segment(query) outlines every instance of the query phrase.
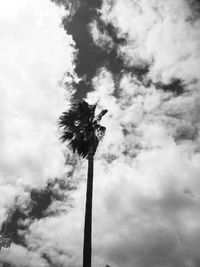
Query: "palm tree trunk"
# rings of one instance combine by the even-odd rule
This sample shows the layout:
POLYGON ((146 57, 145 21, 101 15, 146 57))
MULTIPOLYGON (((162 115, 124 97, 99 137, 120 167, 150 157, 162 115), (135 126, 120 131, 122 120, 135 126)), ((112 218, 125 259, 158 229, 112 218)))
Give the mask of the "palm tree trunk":
POLYGON ((85 216, 85 220, 84 237, 83 256, 83 267, 91 267, 92 255, 92 205, 93 185, 93 168, 94 154, 94 150, 93 146, 91 146, 88 155, 88 167, 87 184, 86 199, 85 216))

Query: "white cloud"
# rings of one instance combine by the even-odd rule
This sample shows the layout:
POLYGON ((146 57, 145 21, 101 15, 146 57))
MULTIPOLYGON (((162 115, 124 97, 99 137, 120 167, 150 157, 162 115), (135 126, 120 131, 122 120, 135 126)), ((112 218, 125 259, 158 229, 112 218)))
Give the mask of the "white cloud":
POLYGON ((180 265, 185 267, 192 266, 198 266, 199 259, 198 255, 200 247, 196 245, 196 239, 199 217, 197 210, 200 204, 199 193, 200 184, 198 179, 200 172, 199 163, 199 121, 196 117, 199 113, 198 100, 199 94, 195 90, 177 97, 170 92, 164 92, 152 86, 147 88, 130 73, 122 76, 118 93, 120 97, 116 99, 113 94, 111 73, 104 69, 94 80, 95 91, 88 94, 88 100, 94 103, 99 96, 99 104, 100 108, 108 108, 108 112, 101 122, 107 127, 106 135, 96 154, 94 197, 94 266, 110 264, 112 266, 156 266, 173 267, 180 265))
MULTIPOLYGON (((197 120, 198 109, 195 98, 191 93, 174 98, 172 93, 166 93, 153 87, 146 88, 130 74, 124 75, 121 80, 120 87, 120 98, 116 99, 114 95, 114 85, 112 75, 107 69, 102 69, 93 81, 95 91, 88 94, 88 102, 93 103, 99 99, 99 109, 108 107, 108 112, 102 120, 102 124, 107 127, 106 136, 97 151, 95 163, 93 225, 93 266, 102 266, 109 264, 113 266, 155 266, 174 267, 180 264, 185 267, 192 266, 198 266, 199 247, 197 245, 199 215, 197 211, 200 204, 199 193, 200 186, 198 177, 200 172, 199 163, 199 135, 194 139, 189 140, 183 136, 180 143, 176 142, 175 133, 181 123, 188 122, 190 130, 192 124, 199 128, 197 120)), ((47 251, 49 255, 61 264, 65 263, 77 266, 82 263, 82 251, 85 195, 85 186, 83 183, 74 194, 74 208, 67 213, 56 218, 44 219, 32 224, 26 241, 31 245, 36 244, 38 254, 47 251), (61 250, 63 257, 57 256, 61 250)), ((85 162, 77 171, 75 177, 84 179, 87 170, 85 162)))
MULTIPOLYGON (((0 71, 1 75, 0 80, 0 110, 1 114, 0 123, 0 144, 1 148, 0 171, 0 195, 1 221, 5 220, 5 213, 14 203, 15 196, 21 194, 26 186, 33 187, 43 187, 48 179, 63 176, 67 170, 63 153, 64 147, 60 144, 57 123, 58 118, 70 102, 71 92, 66 90, 62 82, 63 78, 63 73, 70 72, 73 76, 74 68, 74 58, 75 54, 74 43, 71 36, 66 35, 64 30, 61 26, 61 17, 65 14, 63 10, 47 0, 35 1, 30 0, 10 1, 7 2, 0 0, 0 28, 1 42, 0 46, 1 58, 0 71)), ((22 248, 12 246, 9 254, 10 260, 17 255, 20 261, 20 254, 24 258, 25 253, 22 248)), ((30 266, 47 266, 44 260, 38 260, 39 262, 30 263, 30 266)))
POLYGON ((120 47, 119 52, 124 58, 128 65, 137 65, 141 66, 146 63, 151 65, 149 77, 155 81, 161 81, 168 83, 174 76, 183 79, 187 84, 195 79, 199 80, 199 74, 200 56, 199 52, 200 40, 199 19, 192 21, 192 12, 185 0, 173 1, 169 0, 164 2, 150 1, 145 0, 137 1, 128 1, 117 0, 115 1, 105 1, 102 10, 102 19, 107 23, 112 23, 117 29, 119 35, 122 36, 128 35, 127 44, 120 47))
POLYGON ((98 26, 96 21, 93 21, 89 26, 90 31, 93 38, 94 43, 98 46, 108 51, 113 47, 113 43, 112 38, 104 31, 105 32, 101 32, 98 26))
MULTIPOLYGON (((189 92, 174 98, 172 92, 165 92, 152 86, 146 87, 130 73, 122 75, 116 97, 116 90, 112 74, 105 68, 100 69, 98 74, 93 80, 94 91, 89 93, 87 99, 91 104, 99 100, 97 112, 106 107, 108 111, 101 123, 107 127, 106 136, 96 152, 94 185, 93 234, 93 267, 109 265, 115 267, 145 266, 156 267, 199 267, 199 208, 200 204, 199 191, 200 158, 199 149, 199 90, 192 80, 198 79, 199 53, 197 49, 199 40, 198 20, 192 23, 186 20, 192 14, 184 1, 167 1, 160 3, 156 1, 117 1, 103 1, 102 18, 107 22, 112 22, 118 29, 118 34, 123 36, 128 32, 128 45, 119 49, 128 64, 135 65, 151 62, 152 66, 149 76, 153 79, 167 82, 174 77, 179 77, 188 83, 189 92)), ((0 132, 4 146, 2 152, 2 169, 11 189, 5 185, 2 191, 9 202, 19 189, 13 185, 42 185, 50 175, 64 174, 62 148, 57 142, 55 121, 65 107, 65 98, 62 89, 57 87, 57 80, 65 70, 73 71, 73 56, 72 41, 58 26, 59 17, 52 22, 49 14, 59 11, 51 4, 44 1, 47 10, 44 27, 35 26, 34 20, 38 22, 38 16, 43 22, 44 16, 37 13, 31 12, 32 20, 27 22, 24 27, 24 39, 16 33, 11 34, 6 30, 7 39, 14 38, 13 45, 3 46, 10 49, 3 66, 4 75, 2 79, 2 110, 5 120, 1 121, 4 130, 0 132), (21 40, 26 40, 31 48, 20 50, 21 44, 21 40), (14 67, 10 77, 7 70, 10 65, 14 67), (53 64, 48 60, 51 55, 53 64), (10 189, 12 194, 8 196, 10 189)), ((32 251, 28 253, 33 262, 38 261, 35 266, 47 266, 41 256, 44 252, 62 266, 79 266, 82 261, 83 228, 85 195, 84 182, 72 196, 74 200, 74 208, 63 213, 56 217, 46 218, 33 222, 26 236, 27 245, 32 251)), ((87 167, 85 162, 79 166, 74 175, 74 179, 85 179, 87 167)), ((12 246, 10 259, 19 252, 25 261, 26 256, 20 247, 12 246)), ((2 196, 2 208, 6 205, 2 196)), ((101 37, 97 31, 96 40, 101 37)))
POLYGON ((69 96, 59 84, 65 70, 73 73, 73 59, 74 53, 73 42, 70 36, 66 36, 64 31, 60 26, 60 22, 62 11, 53 4, 46 1, 41 1, 37 3, 33 1, 12 1, 8 3, 2 0, 1 5, 1 11, 4 15, 1 16, 1 31, 2 41, 0 46, 1 56, 1 76, 0 80, 1 88, 1 164, 1 183, 12 183, 19 186, 25 184, 34 186, 43 185, 46 179, 64 173, 64 159, 58 139, 57 128, 57 119, 63 109, 65 109, 65 98, 69 96))
POLYGON ((24 267, 28 266, 33 267, 38 266, 43 267, 47 267, 49 266, 46 260, 42 259, 37 253, 28 251, 27 249, 19 245, 12 244, 9 252, 8 249, 2 249, 1 254, 0 256, 2 261, 5 261, 13 265, 14 266, 20 266, 24 267))

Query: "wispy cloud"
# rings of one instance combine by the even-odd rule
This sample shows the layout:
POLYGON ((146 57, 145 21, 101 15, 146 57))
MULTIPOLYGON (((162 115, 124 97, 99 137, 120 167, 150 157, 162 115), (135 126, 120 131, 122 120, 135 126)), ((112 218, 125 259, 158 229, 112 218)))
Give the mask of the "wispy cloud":
MULTIPOLYGON (((36 186, 44 186, 47 180, 58 175, 62 178, 64 173, 72 174, 75 180, 84 180, 86 175, 86 163, 80 161, 76 162, 76 168, 71 169, 72 160, 64 167, 63 147, 57 142, 56 119, 65 108, 65 95, 62 89, 57 87, 58 76, 65 71, 75 75, 74 71, 92 89, 87 95, 87 100, 91 103, 98 101, 98 109, 107 108, 109 112, 101 121, 107 128, 107 132, 97 151, 95 163, 93 229, 93 266, 104 266, 108 264, 114 267, 129 266, 199 267, 199 215, 198 210, 200 205, 199 190, 200 159, 199 116, 199 42, 200 38, 198 2, 181 0, 175 2, 170 0, 160 2, 154 1, 105 0, 101 3, 85 1, 86 6, 77 0, 70 18, 62 21, 67 33, 57 26, 60 19, 56 14, 60 9, 45 1, 43 3, 48 12, 38 16, 41 5, 30 2, 31 14, 26 8, 24 14, 30 14, 23 29, 12 34, 19 46, 14 45, 7 56, 9 64, 4 60, 4 74, 10 65, 17 70, 3 76, 2 88, 8 88, 6 96, 2 93, 4 119, 1 135, 4 144, 2 162, 4 181, 1 186, 2 196, 2 208, 13 201, 15 195, 24 190, 23 185, 36 186), (19 49, 22 40, 30 43, 30 47, 19 49), (82 14, 85 22, 80 23, 82 14), (75 56, 77 66, 73 65, 75 56), (87 69, 83 67, 90 63, 87 69)), ((73 209, 63 209, 67 201, 59 202, 53 201, 46 211, 51 213, 54 209, 59 211, 56 215, 33 220, 24 236, 28 250, 19 246, 13 245, 10 262, 18 252, 25 260, 28 253, 31 266, 80 266, 82 261, 82 247, 85 192, 85 183, 80 183, 77 191, 73 191, 73 209)), ((71 95, 71 87, 79 88, 68 75, 68 100, 71 95)), ((55 1, 64 4, 67 14, 72 1, 55 1)), ((18 17, 15 21, 26 19, 26 15, 18 17)), ((4 35, 9 38, 7 29, 4 35)), ((77 96, 83 94, 78 91, 77 96)))

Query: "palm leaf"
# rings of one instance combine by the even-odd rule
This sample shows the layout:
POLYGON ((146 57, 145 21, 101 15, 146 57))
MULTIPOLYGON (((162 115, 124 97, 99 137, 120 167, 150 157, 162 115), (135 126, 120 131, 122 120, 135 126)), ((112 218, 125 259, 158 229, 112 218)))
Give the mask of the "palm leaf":
POLYGON ((94 142, 96 147, 99 140, 101 140, 105 133, 106 128, 100 125, 99 122, 103 116, 108 110, 104 110, 95 118, 95 112, 97 104, 90 105, 84 100, 80 102, 73 102, 69 110, 62 113, 59 119, 58 124, 61 129, 62 127, 62 134, 60 138, 61 142, 65 142, 68 141, 73 151, 73 152, 77 152, 80 156, 85 157, 88 155, 89 149, 91 142, 94 142), (94 136, 93 141, 91 141, 91 136, 94 136))
POLYGON ((99 122, 101 119, 108 111, 109 110, 105 109, 101 111, 96 118, 96 122, 97 120, 99 122))

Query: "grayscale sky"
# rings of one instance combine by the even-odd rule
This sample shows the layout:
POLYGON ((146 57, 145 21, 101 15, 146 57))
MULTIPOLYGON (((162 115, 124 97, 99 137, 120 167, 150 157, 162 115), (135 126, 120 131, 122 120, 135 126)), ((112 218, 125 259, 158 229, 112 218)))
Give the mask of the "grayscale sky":
POLYGON ((15 215, 11 219, 15 229, 15 237, 10 249, 2 249, 0 257, 16 267, 80 267, 82 263, 82 252, 87 162, 74 155, 65 144, 61 144, 59 140, 60 133, 57 126, 58 119, 62 112, 68 108, 72 100, 85 98, 91 105, 98 100, 98 109, 107 108, 108 112, 101 123, 108 128, 95 156, 93 224, 93 267, 103 267, 107 264, 114 267, 200 267, 200 78, 200 5, 198 0, 51 0, 0 0, 0 148, 0 224, 5 221, 9 211, 15 215))

